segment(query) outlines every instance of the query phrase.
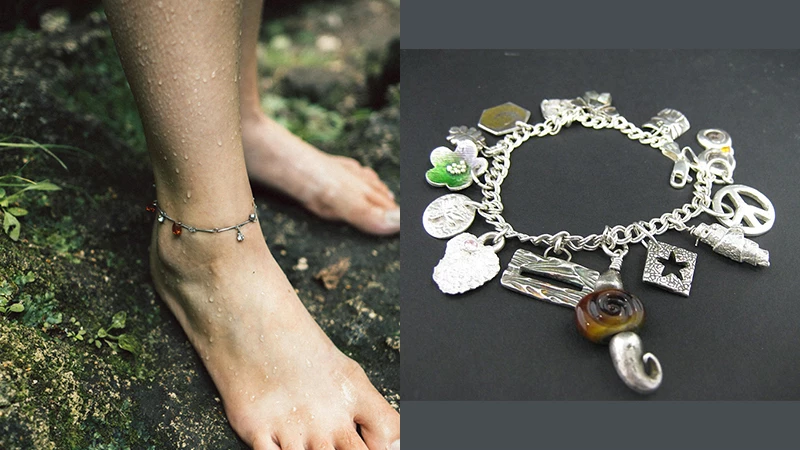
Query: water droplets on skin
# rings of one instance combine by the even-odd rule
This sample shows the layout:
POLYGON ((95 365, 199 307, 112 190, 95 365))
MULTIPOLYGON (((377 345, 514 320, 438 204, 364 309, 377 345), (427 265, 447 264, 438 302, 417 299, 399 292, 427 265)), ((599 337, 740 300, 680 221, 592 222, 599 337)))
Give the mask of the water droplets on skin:
POLYGON ((217 141, 218 146, 222 146, 222 142, 221 138, 218 138, 217 141))
POLYGON ((162 81, 160 80, 159 79, 157 83, 160 87, 162 85, 162 81))
POLYGON ((174 74, 173 76, 173 80, 177 80, 177 74, 174 74))
POLYGON ((219 312, 222 312, 222 308, 220 307, 219 306, 217 311, 219 312))
POLYGON ((176 175, 178 173, 180 173, 180 169, 179 168, 175 168, 176 175))
POLYGON ((209 297, 208 301, 209 303, 213 303, 214 301, 213 297, 209 297))
POLYGON ((260 335, 259 340, 259 341, 263 343, 264 341, 265 343, 265 339, 263 335, 260 335))
POLYGON ((254 395, 252 396, 251 396, 250 400, 252 403, 255 399, 255 395, 254 395))
MULTIPOLYGON (((185 154, 184 156, 184 160, 188 160, 189 158, 189 156, 185 154)), ((182 140, 183 142, 183 139, 182 140)))
POLYGON ((212 71, 211 76, 211 77, 213 80, 216 76, 216 70, 214 71, 212 71))
POLYGON ((187 192, 187 198, 191 198, 191 192, 189 192, 191 191, 187 192))
POLYGON ((209 343, 213 343, 214 341, 214 340, 213 336, 209 336, 209 343))

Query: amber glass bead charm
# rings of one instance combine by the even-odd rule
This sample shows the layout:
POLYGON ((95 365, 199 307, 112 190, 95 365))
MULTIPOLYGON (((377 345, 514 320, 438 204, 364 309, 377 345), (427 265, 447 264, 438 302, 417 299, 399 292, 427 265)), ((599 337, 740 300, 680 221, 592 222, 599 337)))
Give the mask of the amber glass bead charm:
POLYGON ((174 222, 172 226, 172 233, 177 236, 180 236, 182 232, 182 228, 180 223, 174 222))
POLYGON ((607 343, 615 334, 626 331, 636 332, 643 322, 645 317, 643 304, 637 297, 625 291, 617 289, 605 289, 586 294, 575 307, 577 327, 583 336, 596 343, 607 343))

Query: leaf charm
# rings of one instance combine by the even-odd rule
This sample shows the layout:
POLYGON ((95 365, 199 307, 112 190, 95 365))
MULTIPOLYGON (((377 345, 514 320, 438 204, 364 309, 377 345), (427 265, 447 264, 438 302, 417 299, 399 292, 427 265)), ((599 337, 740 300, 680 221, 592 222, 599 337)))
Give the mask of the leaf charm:
POLYGON ((456 149, 452 150, 446 147, 438 147, 431 152, 430 161, 434 167, 426 172, 426 178, 429 184, 437 187, 446 186, 453 191, 465 189, 472 184, 472 173, 478 176, 484 173, 488 166, 488 161, 484 158, 478 157, 478 148, 472 140, 463 140, 458 142, 456 149))

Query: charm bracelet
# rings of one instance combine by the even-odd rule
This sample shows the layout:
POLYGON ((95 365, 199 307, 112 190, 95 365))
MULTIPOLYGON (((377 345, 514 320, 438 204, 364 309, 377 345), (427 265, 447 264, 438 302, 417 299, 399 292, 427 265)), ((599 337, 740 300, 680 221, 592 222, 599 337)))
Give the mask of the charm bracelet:
POLYGON ((619 272, 630 243, 642 243, 648 249, 642 280, 683 296, 689 295, 697 255, 693 252, 657 241, 655 237, 671 230, 686 232, 711 246, 714 251, 737 261, 759 266, 769 266, 769 253, 747 237, 763 234, 774 225, 775 209, 766 196, 751 187, 732 184, 735 165, 734 152, 729 134, 719 129, 702 129, 696 138, 704 150, 697 155, 689 146, 682 148, 674 141, 691 128, 687 118, 675 109, 664 109, 640 128, 624 119, 611 104, 611 94, 591 91, 578 99, 545 100, 540 104, 545 121, 534 125, 529 124, 530 112, 510 102, 483 111, 478 127, 502 139, 490 147, 482 133, 473 127, 451 127, 448 139, 456 148, 438 147, 429 155, 433 167, 425 174, 429 184, 458 192, 474 183, 480 187, 483 198, 478 202, 465 195, 453 193, 439 197, 425 209, 422 220, 425 230, 434 238, 449 238, 444 256, 433 270, 433 279, 444 294, 459 294, 478 287, 495 277, 500 270, 498 253, 509 238, 547 248, 541 256, 525 249, 517 249, 501 277, 503 287, 534 298, 574 309, 577 328, 587 338, 598 343, 608 343, 613 364, 618 374, 627 386, 642 394, 652 393, 659 387, 662 377, 661 364, 652 353, 643 354, 642 343, 636 332, 643 322, 644 310, 640 300, 623 289, 619 272), (501 186, 511 167, 511 152, 531 138, 557 134, 574 122, 595 129, 614 128, 631 139, 652 147, 674 162, 669 184, 676 189, 684 188, 694 178, 691 202, 655 218, 626 225, 606 226, 602 233, 580 236, 562 230, 554 234, 528 235, 514 229, 502 216, 501 186), (600 249, 611 258, 609 269, 603 274, 570 261, 573 251, 595 251, 600 249), (466 232, 478 213, 494 230, 477 237, 466 232), (679 276, 674 273, 663 275, 664 267, 661 260, 673 259, 681 267, 679 276), (689 221, 704 213, 713 217, 720 223, 688 225, 689 221), (713 184, 725 185, 711 198, 713 184), (541 278, 559 281, 569 287, 549 283, 541 278))

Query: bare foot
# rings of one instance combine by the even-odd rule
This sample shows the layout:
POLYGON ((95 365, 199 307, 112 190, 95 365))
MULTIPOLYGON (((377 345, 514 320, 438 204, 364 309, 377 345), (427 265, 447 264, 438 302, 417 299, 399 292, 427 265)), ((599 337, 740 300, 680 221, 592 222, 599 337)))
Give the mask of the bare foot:
POLYGON ((278 189, 299 201, 308 209, 322 218, 345 221, 365 232, 382 235, 394 234, 400 230, 400 211, 392 193, 372 169, 364 167, 351 158, 327 154, 310 145, 261 113, 242 114, 242 136, 248 173, 251 179, 278 189))
POLYGON ((204 362, 222 397, 226 413, 233 428, 242 439, 256 450, 271 449, 295 450, 310 449, 399 450, 400 416, 374 388, 358 364, 341 353, 332 343, 309 314, 270 253, 257 223, 242 227, 245 240, 238 243, 231 231, 217 235, 200 233, 172 236, 169 221, 155 227, 151 249, 151 268, 156 289, 175 315, 204 362))

